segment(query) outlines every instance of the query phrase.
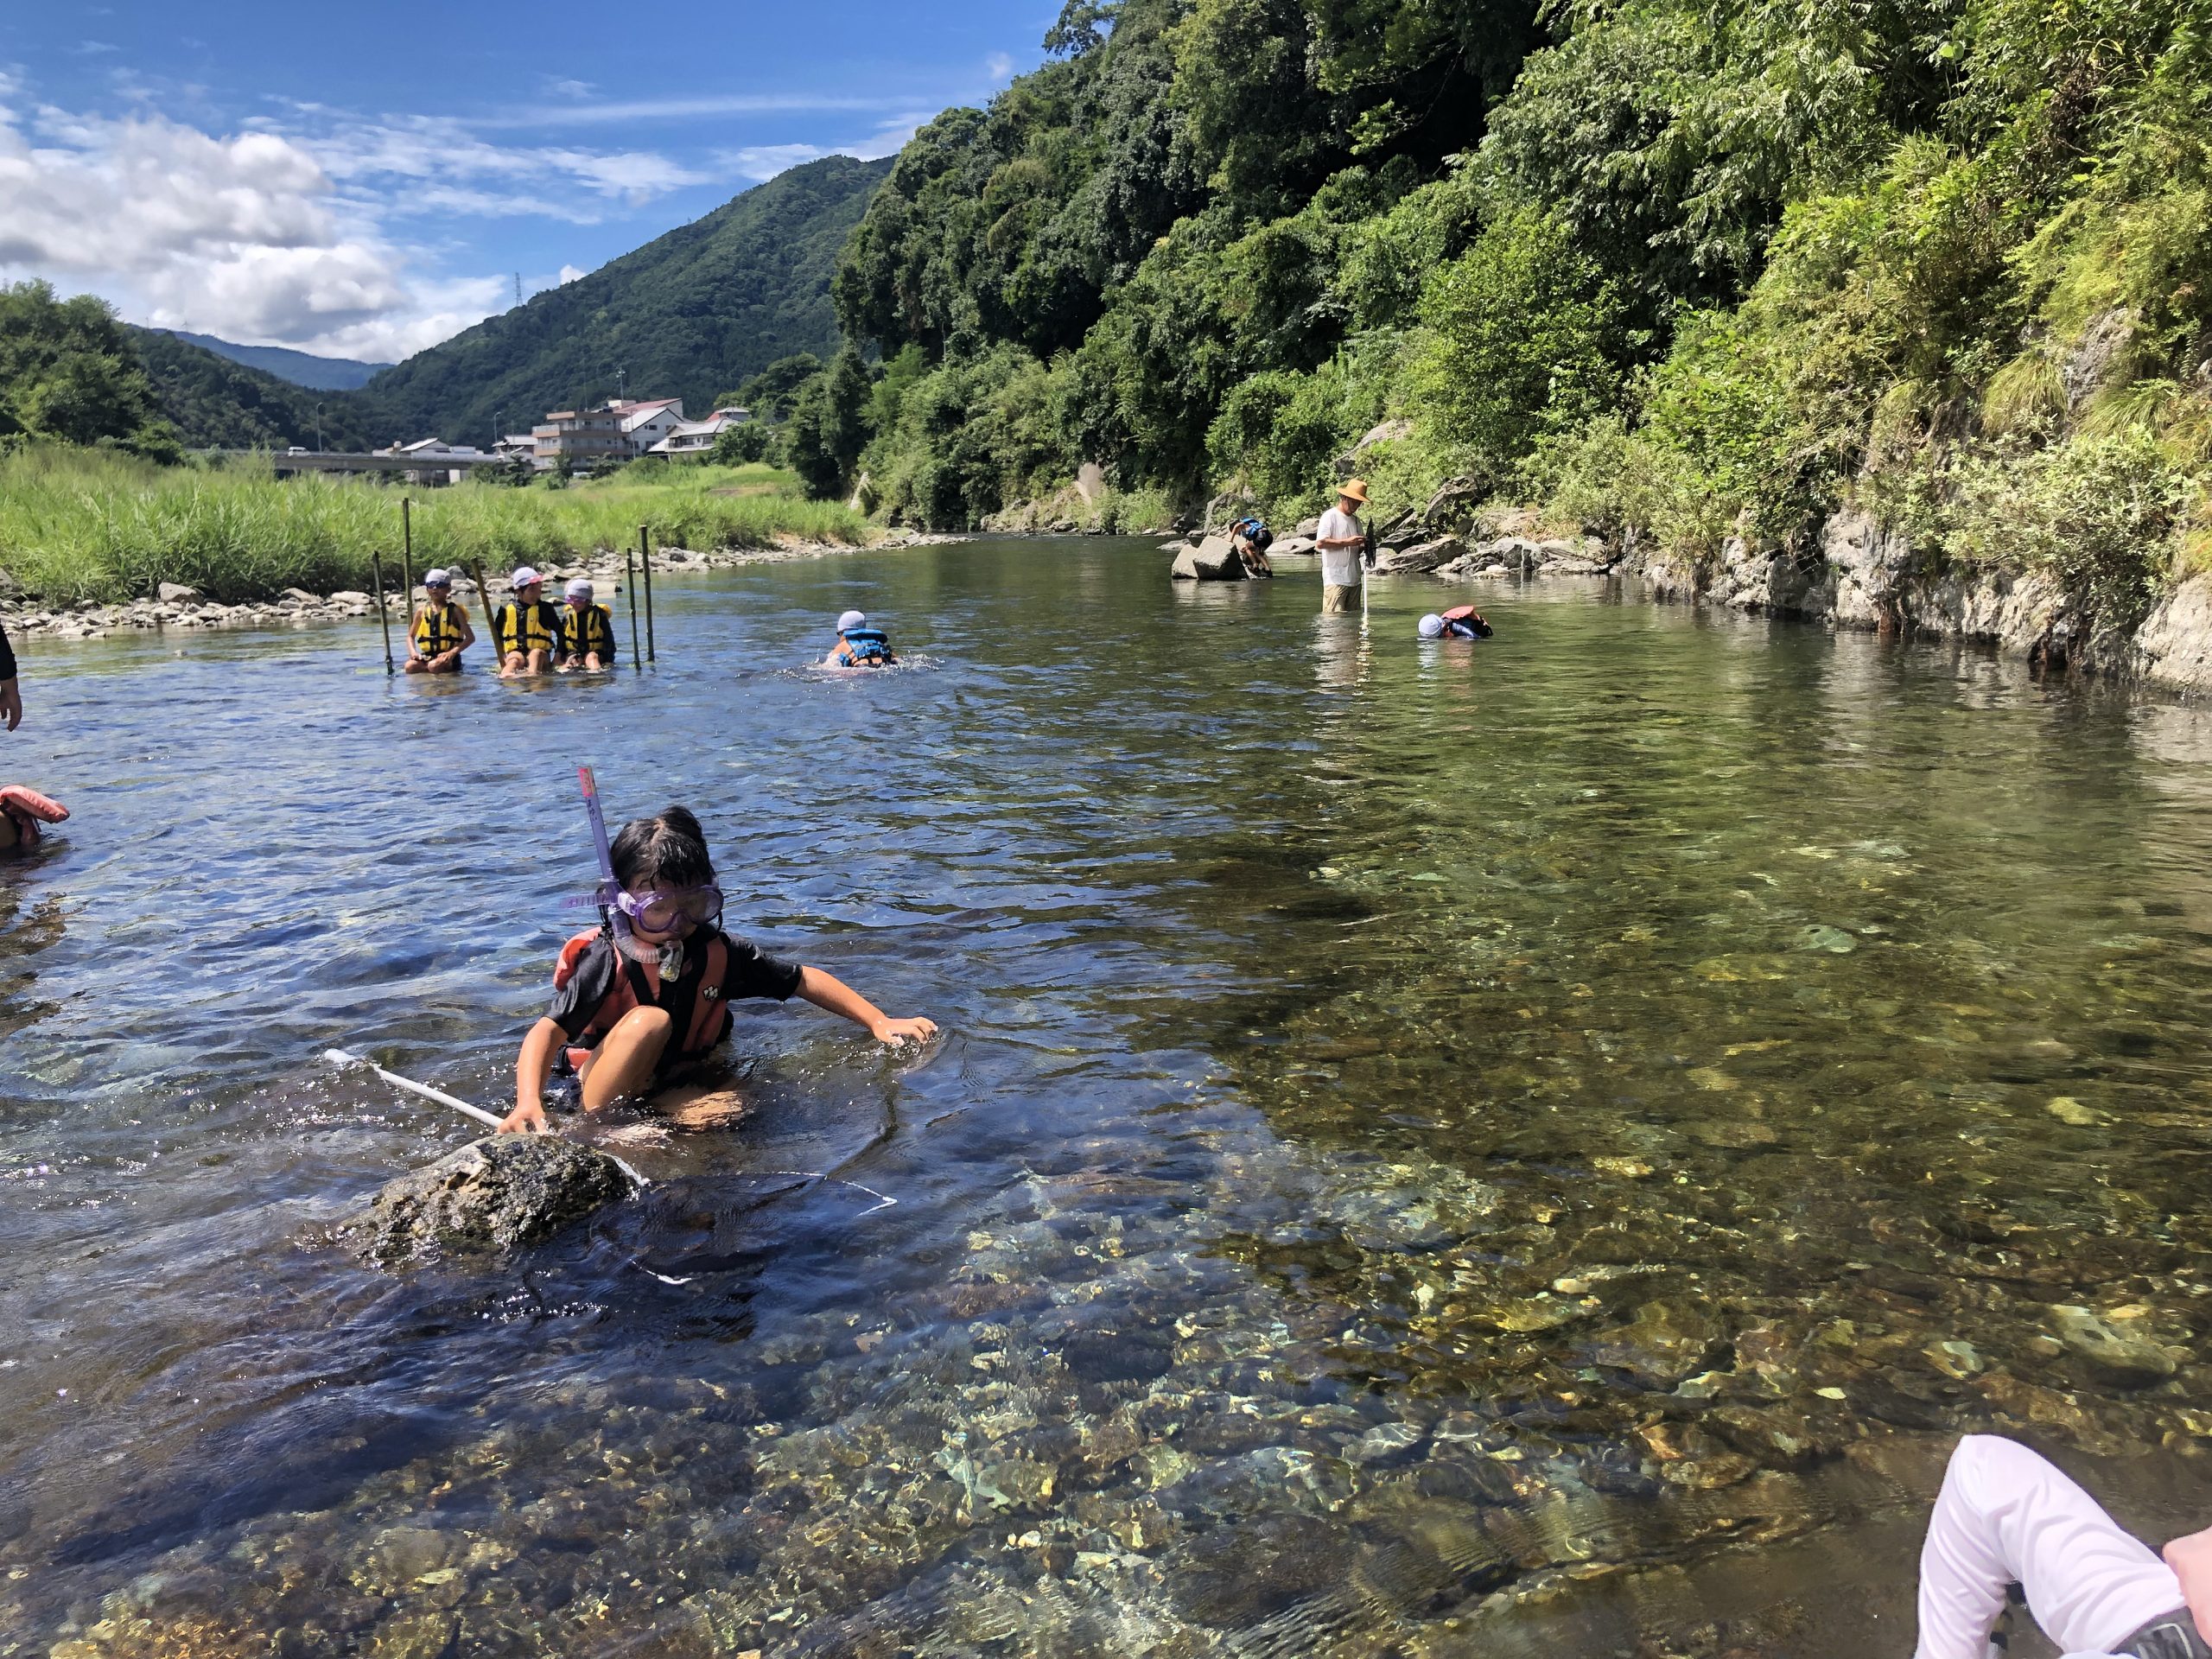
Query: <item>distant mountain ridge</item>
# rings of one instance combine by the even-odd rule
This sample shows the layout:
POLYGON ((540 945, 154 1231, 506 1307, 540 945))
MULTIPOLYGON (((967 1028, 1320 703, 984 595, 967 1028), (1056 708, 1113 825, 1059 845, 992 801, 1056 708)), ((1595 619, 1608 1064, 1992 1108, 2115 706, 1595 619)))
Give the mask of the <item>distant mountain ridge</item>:
POLYGON ((359 388, 376 374, 393 365, 322 356, 283 347, 241 345, 218 337, 181 330, 159 330, 226 359, 312 391, 347 391, 359 388))
POLYGON ((592 272, 478 324, 379 374, 353 397, 380 443, 436 435, 454 442, 489 443, 497 426, 524 432, 547 410, 614 397, 681 397, 694 415, 775 359, 804 351, 829 358, 840 342, 830 287, 843 244, 893 162, 831 156, 793 168, 592 272))
POLYGON ((372 429, 357 392, 320 392, 231 359, 175 333, 126 326, 164 413, 188 448, 283 448, 295 445, 355 451, 365 449, 372 429))

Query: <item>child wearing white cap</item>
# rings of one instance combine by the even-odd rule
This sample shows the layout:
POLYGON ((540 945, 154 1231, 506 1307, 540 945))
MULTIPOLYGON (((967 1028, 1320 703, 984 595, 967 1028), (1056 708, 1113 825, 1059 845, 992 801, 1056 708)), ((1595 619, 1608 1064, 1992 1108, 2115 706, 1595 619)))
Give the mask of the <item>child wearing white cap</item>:
POLYGON ((443 674, 461 671, 462 652, 475 639, 464 607, 451 599, 451 578, 447 569, 433 569, 425 573, 423 584, 428 602, 411 616, 407 635, 409 656, 404 669, 409 674, 443 674))
POLYGON ((856 609, 842 613, 836 626, 839 641, 821 666, 842 669, 894 665, 898 660, 890 647, 887 635, 883 630, 871 626, 865 613, 856 609))
POLYGON ((575 577, 567 583, 560 621, 557 671, 604 672, 613 668, 615 660, 615 638, 609 608, 594 602, 594 588, 588 580, 575 577))
POLYGON ((543 577, 532 567, 518 567, 512 575, 512 600, 500 607, 493 620, 502 662, 501 677, 542 674, 550 670, 559 641, 561 627, 559 607, 542 597, 543 577))

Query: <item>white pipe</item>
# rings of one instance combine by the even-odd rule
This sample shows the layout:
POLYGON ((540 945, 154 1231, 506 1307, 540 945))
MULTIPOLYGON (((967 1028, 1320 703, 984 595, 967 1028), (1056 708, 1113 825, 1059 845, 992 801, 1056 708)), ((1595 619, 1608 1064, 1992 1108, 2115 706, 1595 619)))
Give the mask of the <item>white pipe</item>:
POLYGON ((391 1085, 454 1109, 495 1129, 499 1128, 503 1120, 490 1112, 461 1099, 400 1076, 340 1048, 326 1049, 322 1058, 339 1066, 363 1065, 391 1085))

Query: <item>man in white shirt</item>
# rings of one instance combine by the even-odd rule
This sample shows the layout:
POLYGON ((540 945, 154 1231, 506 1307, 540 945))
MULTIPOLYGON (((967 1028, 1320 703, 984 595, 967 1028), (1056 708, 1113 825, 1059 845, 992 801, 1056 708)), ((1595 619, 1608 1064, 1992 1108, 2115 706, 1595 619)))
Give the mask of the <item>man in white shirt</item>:
POLYGON ((1315 545, 1319 555, 1324 587, 1323 613, 1349 613, 1357 609, 1365 532, 1356 513, 1367 501, 1367 486, 1357 477, 1341 486, 1337 505, 1321 515, 1315 545))

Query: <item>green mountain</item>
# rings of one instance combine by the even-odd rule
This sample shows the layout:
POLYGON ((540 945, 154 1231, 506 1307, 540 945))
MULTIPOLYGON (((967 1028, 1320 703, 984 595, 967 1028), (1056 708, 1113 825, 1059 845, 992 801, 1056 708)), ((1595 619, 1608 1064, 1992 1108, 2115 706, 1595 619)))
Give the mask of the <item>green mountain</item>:
POLYGON ((499 425, 522 431, 548 410, 607 399, 622 385, 631 396, 681 396, 693 414, 778 359, 805 351, 829 357, 840 338, 829 290, 841 248, 892 164, 834 156, 791 170, 599 270, 486 321, 377 376, 355 397, 381 442, 437 435, 450 442, 488 443, 499 425))
POLYGON ((127 327, 127 334, 154 388, 162 413, 174 424, 186 448, 315 447, 318 438, 318 406, 321 445, 331 450, 365 450, 372 432, 385 440, 353 393, 313 391, 258 369, 248 367, 166 331, 127 327))
POLYGON ((357 389, 391 365, 322 356, 283 347, 242 345, 213 336, 180 330, 168 330, 176 337, 232 361, 271 374, 303 388, 328 391, 357 389))

